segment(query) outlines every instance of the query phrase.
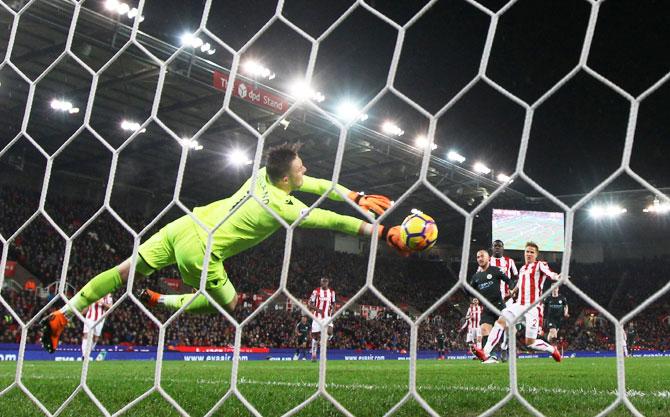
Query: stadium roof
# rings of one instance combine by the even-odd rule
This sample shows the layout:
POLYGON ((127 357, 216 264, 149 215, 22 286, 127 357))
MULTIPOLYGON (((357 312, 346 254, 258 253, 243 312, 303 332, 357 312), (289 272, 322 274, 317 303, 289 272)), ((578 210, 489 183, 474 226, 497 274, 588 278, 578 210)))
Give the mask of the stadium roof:
MULTIPOLYGON (((582 72, 536 112, 530 143, 525 170, 542 185, 569 201, 593 187, 619 164, 628 119, 626 101, 582 72), (588 101, 579 102, 586 93, 588 101)), ((435 141, 439 148, 432 154, 428 175, 430 182, 463 207, 472 207, 500 186, 494 175, 514 170, 524 116, 523 110, 481 82, 439 121, 435 141), (453 148, 469 150, 467 165, 447 161, 446 152, 453 148), (494 168, 491 175, 473 173, 470 163, 482 156, 494 168)), ((339 181, 353 189, 386 194, 398 198, 418 177, 422 150, 414 144, 414 135, 427 129, 427 121, 409 106, 390 94, 373 108, 368 121, 358 123, 348 134, 339 181), (402 114, 405 137, 392 137, 378 132, 382 120, 402 114)), ((189 139, 219 111, 225 94, 214 86, 214 72, 227 73, 231 55, 211 41, 218 51, 212 56, 185 48, 168 67, 157 116, 178 135, 189 139)), ((149 117, 159 73, 159 65, 133 44, 103 72, 96 91, 90 126, 113 147, 120 146, 130 133, 119 128, 122 120, 141 123, 149 117)), ((202 204, 225 195, 240 185, 251 168, 226 165, 226 155, 233 149, 242 148, 252 158, 257 141, 242 125, 224 113, 197 138, 203 149, 189 153, 181 194, 187 203, 202 204)), ((27 131, 49 154, 57 150, 82 124, 92 77, 70 57, 65 56, 38 84, 27 131), (54 112, 48 105, 55 97, 69 100, 81 109, 75 114, 54 112)), ((22 16, 10 60, 32 80, 63 52, 74 6, 65 1, 47 0, 33 3, 22 16)), ((171 196, 181 147, 159 126, 153 122, 121 153, 114 183, 171 196)), ((277 127, 267 139, 265 146, 286 141, 304 141, 302 153, 310 175, 331 178, 340 132, 321 113, 300 108, 288 117, 288 127, 277 127)), ((71 51, 94 70, 101 69, 128 40, 132 21, 103 12, 102 2, 86 2, 80 12, 71 51)), ((364 101, 371 99, 375 92, 375 78, 362 67, 352 76, 347 59, 368 53, 371 62, 381 59, 347 33, 335 33, 321 44, 324 70, 314 73, 328 97, 349 82, 364 101)), ((515 66, 528 45, 527 35, 514 51, 504 46, 507 38, 521 39, 509 26, 519 26, 540 7, 514 5, 501 19, 496 40, 504 49, 491 52, 491 76, 499 75, 502 85, 530 102, 552 84, 528 78, 508 85, 498 62, 507 56, 515 66)), ((434 112, 434 103, 454 96, 461 84, 455 71, 464 69, 460 64, 441 81, 438 72, 443 59, 438 53, 433 66, 411 69, 401 57, 397 82, 399 87, 410 86, 410 98, 434 112), (436 87, 427 89, 427 79, 436 87)), ((54 172, 75 174, 105 184, 112 154, 90 133, 84 130, 54 163, 54 172)), ((632 163, 650 175, 649 181, 660 188, 670 185, 666 175, 656 168, 659 145, 655 139, 670 130, 656 107, 643 104, 632 163)), ((137 40, 156 57, 165 60, 178 49, 177 41, 184 25, 170 21, 176 9, 158 10, 150 1, 137 40), (172 39, 163 35, 174 30, 172 39)), ((2 117, 9 122, 2 143, 7 144, 20 130, 28 87, 7 65, 0 71, 3 98, 2 117)), ((478 60, 481 52, 481 33, 488 25, 487 17, 465 3, 452 2, 458 17, 477 25, 470 30, 449 29, 449 36, 462 36, 478 60)), ((230 109, 260 132, 283 116, 269 109, 233 96, 230 109)), ((551 18, 564 24, 564 43, 579 47, 588 13, 588 2, 575 2, 572 22, 566 22, 564 13, 551 18)), ((269 28, 273 42, 262 36, 248 53, 271 58, 273 44, 285 55, 291 55, 292 42, 281 42, 287 28, 269 28)), ((547 203, 542 196, 521 182, 516 182, 499 198, 527 205, 547 203)), ((252 22, 237 34, 217 20, 230 24, 220 10, 210 10, 210 23, 231 37, 231 45, 238 48, 245 40, 243 34, 257 31, 252 22)), ((279 70, 278 81, 243 80, 247 85, 291 103, 279 70)), ((412 197, 414 207, 430 206, 437 217, 456 213, 425 189, 412 197)), ((5 156, 4 161, 45 164, 23 139, 5 156)), ((643 71, 631 88, 640 91, 667 70, 662 59, 643 71)), ((626 7, 607 4, 603 5, 598 27, 610 28, 626 7)), ((609 59, 603 33, 597 32, 594 41, 595 68, 609 59)), ((366 28, 383 55, 387 28, 366 28)), ((642 51, 657 58, 661 40, 632 38, 647 48, 642 51)), ((181 6, 191 28, 199 19, 201 5, 181 6)), ((299 9, 287 5, 286 15, 299 20, 315 10, 299 9)), ((406 20, 418 6, 389 10, 389 15, 406 20)), ((435 38, 425 45, 443 47, 448 53, 461 47, 435 38)), ((371 15, 358 11, 350 16, 353 23, 366 24, 371 15)), ((409 30, 405 46, 421 45, 422 40, 409 30)), ((640 193, 638 184, 626 181, 619 189, 633 189, 633 196, 640 193)), ((438 5, 432 15, 448 19, 448 10, 438 5)), ((606 74, 623 83, 627 69, 606 74)), ((230 5, 229 15, 238 16, 246 6, 230 5)), ((263 21, 264 9, 250 18, 250 22, 263 21)), ((649 100, 667 97, 667 87, 649 100)), ((296 50, 305 42, 293 33, 296 50)), ((10 16, 3 11, 2 20, 9 28, 10 16)), ((550 32, 543 41, 555 48, 550 32)), ((296 55, 301 64, 307 54, 303 50, 296 55)), ((469 54, 457 57, 463 62, 473 61, 469 54)), ((503 4, 481 2, 495 10, 503 4)), ((285 61, 275 65, 283 71, 288 67, 285 61)), ((307 23, 308 31, 324 29, 307 23)), ((176 2, 160 2, 164 9, 176 2)), ((9 32, 0 39, 6 44, 9 32)), ((335 110, 326 102, 323 108, 335 110)))

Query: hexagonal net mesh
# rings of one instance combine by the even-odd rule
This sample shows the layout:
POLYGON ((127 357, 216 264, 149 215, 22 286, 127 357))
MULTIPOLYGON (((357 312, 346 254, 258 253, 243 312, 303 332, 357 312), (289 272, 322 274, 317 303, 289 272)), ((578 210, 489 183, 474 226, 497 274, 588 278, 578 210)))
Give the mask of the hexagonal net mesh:
MULTIPOLYGON (((398 32, 385 87, 361 109, 361 114, 378 102, 384 94, 393 94, 429 120, 428 140, 433 143, 438 118, 460 100, 477 82, 483 82, 526 110, 519 154, 515 172, 510 178, 521 178, 566 213, 565 251, 562 261, 562 278, 552 286, 565 285, 588 302, 615 325, 618 387, 617 398, 601 415, 607 414, 623 403, 634 415, 641 415, 628 399, 625 387, 625 368, 623 358, 624 324, 668 290, 667 285, 619 321, 570 281, 569 272, 575 211, 624 172, 656 195, 666 197, 629 167, 639 103, 670 78, 668 74, 636 98, 591 68, 587 63, 601 4, 597 1, 588 1, 590 12, 578 64, 535 102, 529 103, 517 97, 487 76, 487 67, 499 19, 517 1, 513 0, 496 12, 473 0, 463 0, 488 17, 488 30, 477 74, 463 89, 436 113, 431 113, 399 91, 393 86, 407 31, 424 15, 430 13, 437 0, 430 1, 402 26, 362 0, 355 1, 318 39, 308 34, 284 15, 284 1, 280 0, 272 17, 245 45, 235 50, 206 28, 213 1, 209 0, 205 3, 199 28, 195 34, 207 35, 233 56, 229 79, 234 80, 238 73, 241 55, 275 22, 282 22, 312 45, 306 75, 306 83, 311 81, 321 42, 357 9, 364 9, 398 32), (630 106, 623 158, 617 170, 572 206, 567 205, 528 177, 524 170, 534 111, 581 70, 626 99, 630 106)), ((207 263, 211 254, 212 234, 226 219, 222 220, 214 229, 208 229, 179 200, 189 147, 182 146, 174 196, 170 205, 139 233, 134 231, 109 204, 120 152, 150 123, 155 123, 181 144, 181 138, 158 117, 159 103, 166 79, 167 67, 186 46, 181 47, 165 60, 159 59, 137 40, 140 19, 135 19, 127 43, 98 70, 93 69, 72 52, 72 43, 83 2, 72 1, 73 12, 64 51, 36 78, 30 78, 15 64, 13 51, 18 26, 32 0, 16 10, 1 0, 0 5, 12 18, 8 47, 0 68, 9 67, 30 86, 20 131, 0 152, 1 157, 18 139, 25 138, 47 161, 45 175, 38 209, 12 236, 0 236, 3 248, 0 270, 0 284, 3 280, 9 245, 38 215, 43 216, 65 241, 65 252, 58 297, 54 298, 32 320, 22 321, 4 299, 0 301, 20 325, 22 332, 15 382, 1 392, 0 397, 17 386, 47 415, 57 415, 83 390, 104 415, 112 415, 87 386, 88 358, 84 361, 82 380, 75 392, 52 414, 21 381, 28 327, 60 298, 69 303, 65 294, 66 278, 73 239, 95 219, 99 212, 74 234, 67 234, 45 210, 45 202, 54 160, 81 131, 87 130, 113 154, 103 207, 134 237, 133 261, 138 257, 137 249, 143 236, 171 206, 177 206, 188 213, 210 236, 199 290, 211 303, 217 304, 204 290, 207 263), (160 68, 150 117, 142 123, 121 147, 114 148, 89 125, 101 74, 130 46, 138 48, 160 68), (36 85, 63 59, 71 59, 80 65, 92 78, 83 125, 54 152, 47 152, 27 131, 35 96, 36 85)), ((419 186, 425 186, 466 218, 459 283, 414 321, 372 284, 377 244, 376 238, 371 241, 370 261, 365 285, 361 291, 369 290, 411 326, 409 391, 394 407, 386 411, 386 415, 392 414, 413 399, 431 415, 439 415, 417 392, 416 376, 418 327, 427 316, 461 287, 476 292, 466 281, 467 261, 469 257, 473 219, 486 204, 486 200, 469 213, 451 200, 426 179, 432 147, 425 146, 419 179, 396 203, 401 203, 419 186)), ((130 277, 125 296, 115 302, 116 306, 127 297, 155 322, 159 329, 156 378, 151 389, 114 414, 122 414, 152 393, 159 392, 181 415, 189 415, 161 386, 161 372, 165 342, 165 327, 188 307, 184 306, 165 323, 157 321, 132 293, 133 281, 130 277)), ((238 322, 219 305, 218 310, 235 325, 236 331, 230 390, 216 403, 208 415, 217 411, 228 398, 235 395, 252 414, 261 415, 240 392, 237 385, 241 343, 241 330, 255 315, 238 322)), ((280 123, 279 119, 262 134, 230 108, 234 82, 228 82, 223 105, 214 118, 226 113, 258 139, 253 168, 254 179, 260 166, 265 139, 280 123)), ((318 103, 306 99, 293 104, 286 112, 287 116, 301 106, 317 112, 337 126, 341 131, 332 182, 337 182, 341 172, 344 146, 354 121, 344 124, 319 107, 318 103)), ((513 329, 510 341, 509 394, 482 415, 492 415, 512 399, 516 399, 534 415, 543 415, 522 397, 517 385, 516 347, 513 329)), ((329 393, 325 378, 327 357, 322 354, 317 391, 305 401, 289 411, 286 415, 296 414, 319 396, 328 400, 344 415, 353 415, 329 393)), ((287 249, 283 262, 280 288, 261 307, 283 293, 306 313, 315 318, 286 288, 291 252, 287 249)), ((291 242, 293 231, 304 217, 326 197, 322 196, 300 219, 290 225, 274 213, 275 217, 287 231, 287 247, 291 242)), ((489 200, 504 191, 511 182, 507 181, 494 192, 489 200)), ((139 0, 137 15, 141 16, 146 0, 139 0)), ((322 352, 327 349, 326 335, 323 331, 321 342, 322 352)), ((195 141, 209 126, 209 122, 192 137, 195 141)), ((257 201, 270 211, 256 195, 247 195, 257 201)), ((484 300, 485 304, 497 312, 496 307, 484 300)), ((355 301, 355 296, 342 310, 355 301)), ((538 299, 528 310, 542 301, 538 299)), ((374 222, 383 222, 384 216, 374 222)), ((542 297, 551 293, 549 288, 542 297)))

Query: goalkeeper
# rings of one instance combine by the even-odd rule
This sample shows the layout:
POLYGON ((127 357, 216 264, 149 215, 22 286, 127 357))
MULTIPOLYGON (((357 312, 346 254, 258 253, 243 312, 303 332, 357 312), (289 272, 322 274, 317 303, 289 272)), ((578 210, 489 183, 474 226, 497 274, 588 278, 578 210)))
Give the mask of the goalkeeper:
MULTIPOLYGON (((230 197, 193 210, 195 217, 211 230, 228 215, 233 208, 239 208, 213 232, 211 254, 207 270, 205 289, 214 300, 232 314, 238 301, 236 291, 223 266, 225 260, 263 241, 281 227, 281 223, 252 197, 242 203, 250 188, 251 178, 230 197)), ((270 149, 267 156, 267 165, 258 171, 254 195, 290 225, 307 210, 307 206, 292 195, 293 190, 322 195, 333 186, 331 181, 304 176, 306 169, 298 153, 300 144, 285 144, 270 149)), ((190 216, 186 215, 167 225, 139 246, 134 272, 144 276, 176 263, 184 283, 198 289, 203 268, 208 234, 190 216)), ((96 276, 71 298, 71 302, 42 320, 42 346, 52 354, 57 348, 60 335, 73 315, 72 307, 79 312, 104 296, 120 288, 127 281, 132 261, 128 259, 120 264, 96 276)), ((352 235, 371 236, 373 225, 354 217, 342 215, 315 207, 300 223, 299 227, 327 229, 352 235)), ((376 195, 367 196, 336 185, 341 192, 365 210, 380 215, 392 205, 388 197, 376 195)), ((145 289, 139 297, 149 305, 161 304, 176 311, 193 298, 193 294, 163 295, 145 289)), ((379 225, 379 236, 404 256, 410 251, 401 239, 399 226, 389 228, 379 225)), ((217 311, 201 293, 184 310, 190 313, 213 313, 217 311)), ((331 200, 345 201, 340 195, 333 191, 328 196, 331 200)))

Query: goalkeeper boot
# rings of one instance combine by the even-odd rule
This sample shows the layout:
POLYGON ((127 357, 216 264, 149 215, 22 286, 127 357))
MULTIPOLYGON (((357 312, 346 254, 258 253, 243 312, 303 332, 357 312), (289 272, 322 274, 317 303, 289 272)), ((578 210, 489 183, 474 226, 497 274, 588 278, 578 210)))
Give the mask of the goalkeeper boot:
POLYGON ((153 307, 157 305, 159 301, 161 294, 145 288, 142 291, 139 296, 140 301, 144 304, 149 307, 153 307))
POLYGON ((56 311, 43 318, 40 323, 42 328, 41 344, 48 353, 54 353, 57 349, 60 337, 68 322, 68 320, 61 311, 56 311))

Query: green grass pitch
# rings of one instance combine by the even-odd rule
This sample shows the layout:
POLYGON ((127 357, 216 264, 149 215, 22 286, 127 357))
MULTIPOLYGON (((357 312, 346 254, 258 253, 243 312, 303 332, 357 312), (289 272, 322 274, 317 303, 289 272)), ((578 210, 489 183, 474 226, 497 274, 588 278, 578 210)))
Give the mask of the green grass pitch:
MULTIPOLYGON (((518 361, 518 383, 523 396, 546 416, 588 416, 597 414, 614 400, 617 385, 615 359, 565 359, 560 365, 548 359, 524 359, 518 361)), ((417 362, 417 390, 438 413, 447 416, 476 416, 504 397, 508 390, 508 364, 483 365, 475 361, 422 361, 417 362)), ((332 361, 327 364, 328 391, 355 416, 381 416, 407 394, 409 365, 406 361, 362 361, 358 362, 332 361)), ((318 365, 307 361, 291 362, 254 361, 240 362, 238 386, 241 392, 264 416, 279 416, 306 399, 315 392, 318 381, 318 365)), ((163 364, 162 387, 192 415, 204 415, 230 387, 231 362, 168 362, 163 364)), ((88 386, 112 414, 153 386, 155 362, 127 361, 91 362, 88 377, 88 386)), ((626 381, 631 401, 646 416, 670 416, 670 358, 628 358, 626 362, 626 381)), ((25 362, 22 381, 53 413, 79 384, 82 364, 78 362, 33 362, 25 362)), ((19 390, 14 388, 0 398, 0 416, 41 416, 39 409, 19 390)), ((179 414, 155 392, 124 414, 130 416, 170 416, 179 414)), ((62 412, 62 416, 92 416, 101 415, 87 396, 81 391, 62 412)), ((303 416, 335 416, 340 414, 329 402, 320 398, 296 415, 303 416)), ((236 398, 229 398, 214 415, 223 416, 246 416, 250 414, 236 398)), ((14 379, 16 363, 0 362, 0 388, 7 387, 14 379)), ((514 399, 499 411, 496 416, 524 416, 531 415, 514 399)), ((394 415, 409 417, 427 415, 416 402, 408 401, 394 415)), ((630 416, 630 412, 620 407, 611 416, 630 416)))

